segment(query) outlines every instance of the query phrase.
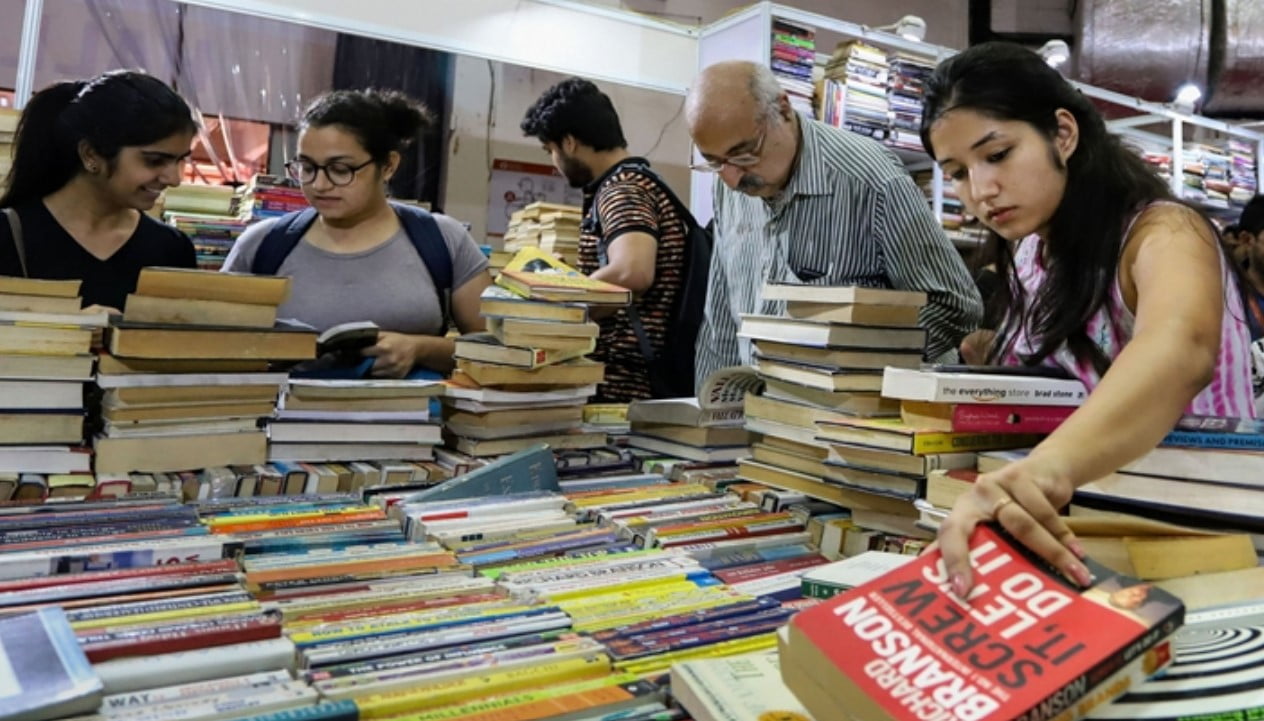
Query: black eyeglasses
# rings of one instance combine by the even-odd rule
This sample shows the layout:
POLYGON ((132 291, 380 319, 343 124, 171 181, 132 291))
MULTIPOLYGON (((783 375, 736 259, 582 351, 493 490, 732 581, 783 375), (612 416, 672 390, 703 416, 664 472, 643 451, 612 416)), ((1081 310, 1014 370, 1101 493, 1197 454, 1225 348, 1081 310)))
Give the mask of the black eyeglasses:
POLYGON ((305 185, 314 183, 319 172, 323 171, 332 185, 337 186, 345 186, 351 184, 354 180, 357 172, 374 163, 372 158, 358 165, 354 165, 341 161, 336 161, 323 165, 318 164, 306 159, 300 159, 296 158, 286 163, 286 168, 290 177, 305 185))

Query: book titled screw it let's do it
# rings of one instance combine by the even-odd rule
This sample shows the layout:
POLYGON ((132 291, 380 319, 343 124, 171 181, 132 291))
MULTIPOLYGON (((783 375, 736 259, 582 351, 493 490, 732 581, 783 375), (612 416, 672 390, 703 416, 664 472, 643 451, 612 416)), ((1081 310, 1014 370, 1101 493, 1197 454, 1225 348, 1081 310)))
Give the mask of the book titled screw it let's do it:
POLYGON ((839 708, 853 721, 946 721, 1072 721, 1128 691, 1171 662, 1171 638, 1185 618, 1182 601, 1158 588, 1112 572, 1091 560, 1085 563, 1095 578, 1092 587, 1078 588, 996 528, 981 525, 970 539, 974 586, 965 600, 952 594, 949 575, 938 551, 930 552, 884 575, 795 616, 781 637, 781 669, 784 681, 816 718, 839 718, 839 708))

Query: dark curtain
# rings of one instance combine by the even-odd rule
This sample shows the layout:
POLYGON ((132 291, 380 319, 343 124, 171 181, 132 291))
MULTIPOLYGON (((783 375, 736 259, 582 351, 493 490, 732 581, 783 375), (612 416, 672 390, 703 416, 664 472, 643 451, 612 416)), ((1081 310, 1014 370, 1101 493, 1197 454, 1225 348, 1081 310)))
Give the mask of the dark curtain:
POLYGON ((421 102, 434 114, 436 126, 406 154, 391 184, 391 192, 396 197, 430 202, 434 209, 439 210, 439 193, 444 157, 444 135, 450 117, 454 63, 453 57, 448 53, 339 33, 336 49, 333 78, 333 89, 383 88, 403 91, 421 102))

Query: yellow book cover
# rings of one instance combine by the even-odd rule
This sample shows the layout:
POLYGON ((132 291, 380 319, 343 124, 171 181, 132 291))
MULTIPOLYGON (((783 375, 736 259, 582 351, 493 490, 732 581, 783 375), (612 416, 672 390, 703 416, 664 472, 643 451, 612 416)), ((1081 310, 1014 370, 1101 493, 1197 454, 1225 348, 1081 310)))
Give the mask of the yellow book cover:
POLYGON ((1030 447, 1039 442, 1044 436, 1034 434, 994 433, 957 433, 922 429, 907 425, 899 418, 878 418, 874 419, 854 419, 823 421, 817 423, 819 439, 898 450, 918 455, 941 453, 1030 447))
POLYGON ((536 247, 527 247, 519 251, 496 278, 496 284, 524 298, 563 301, 571 298, 593 303, 627 303, 631 298, 630 290, 607 282, 590 278, 552 255, 536 247))
POLYGON ((589 657, 572 659, 485 675, 432 683, 421 683, 406 690, 369 695, 355 701, 362 720, 387 718, 511 692, 516 690, 609 675, 610 659, 604 654, 595 654, 589 657))
POLYGON ((481 714, 499 711, 508 711, 517 707, 566 696, 639 681, 641 677, 635 674, 612 674, 605 676, 491 697, 468 703, 448 706, 416 714, 401 717, 395 721, 449 721, 453 719, 481 718, 481 714))
POLYGON ((115 626, 145 624, 176 619, 185 620, 215 616, 223 616, 233 613, 260 609, 260 602, 251 600, 194 608, 184 608, 161 611, 157 611, 105 618, 97 618, 74 621, 70 624, 75 631, 80 631, 115 626))

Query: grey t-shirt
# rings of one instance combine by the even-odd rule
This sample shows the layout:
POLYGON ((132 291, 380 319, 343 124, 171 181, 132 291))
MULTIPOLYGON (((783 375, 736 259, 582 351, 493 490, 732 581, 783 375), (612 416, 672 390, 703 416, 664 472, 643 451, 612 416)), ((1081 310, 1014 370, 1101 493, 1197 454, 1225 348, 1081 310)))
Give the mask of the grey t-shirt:
MULTIPOLYGON (((276 275, 292 277, 291 295, 279 308, 278 318, 299 320, 321 331, 341 323, 369 320, 384 330, 412 334, 437 335, 443 325, 434 282, 402 227, 389 240, 369 250, 346 254, 335 253, 316 247, 304 238, 283 261, 276 275)), ((487 260, 470 235, 458 221, 435 213, 435 217, 452 257, 454 290, 486 270, 487 260)), ((257 249, 276 221, 269 220, 252 225, 238 239, 225 262, 223 271, 249 272, 257 249)))

